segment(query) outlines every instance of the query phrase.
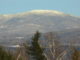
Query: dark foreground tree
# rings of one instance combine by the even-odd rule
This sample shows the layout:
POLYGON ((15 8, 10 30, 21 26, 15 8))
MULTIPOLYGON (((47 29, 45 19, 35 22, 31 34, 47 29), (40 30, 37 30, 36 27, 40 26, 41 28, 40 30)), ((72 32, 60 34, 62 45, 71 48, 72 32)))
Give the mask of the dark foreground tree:
POLYGON ((31 44, 29 48, 28 47, 29 51, 28 49, 29 53, 29 55, 30 55, 32 59, 37 60, 46 60, 45 56, 43 54, 43 50, 40 46, 39 43, 40 33, 37 31, 32 38, 31 44))

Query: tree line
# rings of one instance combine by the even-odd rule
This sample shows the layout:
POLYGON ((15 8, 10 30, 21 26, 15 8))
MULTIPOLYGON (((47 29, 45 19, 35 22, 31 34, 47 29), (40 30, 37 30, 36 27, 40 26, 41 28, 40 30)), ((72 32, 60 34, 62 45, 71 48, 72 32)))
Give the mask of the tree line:
MULTIPOLYGON (((18 53, 12 54, 12 53, 5 50, 4 47, 0 46, 0 60, 64 60, 65 55, 66 56, 68 49, 61 52, 59 51, 63 48, 59 48, 61 47, 59 42, 57 41, 57 37, 53 34, 55 33, 50 32, 49 34, 45 36, 46 40, 45 39, 47 47, 45 46, 47 48, 45 48, 42 46, 41 45, 39 42, 40 40, 41 34, 38 30, 34 35, 31 40, 31 44, 29 45, 26 43, 24 43, 22 48, 19 48, 18 53), (16 55, 18 56, 15 56, 16 55)), ((78 50, 74 47, 70 47, 72 52, 71 55, 71 59, 69 60, 80 60, 80 51, 78 50)))

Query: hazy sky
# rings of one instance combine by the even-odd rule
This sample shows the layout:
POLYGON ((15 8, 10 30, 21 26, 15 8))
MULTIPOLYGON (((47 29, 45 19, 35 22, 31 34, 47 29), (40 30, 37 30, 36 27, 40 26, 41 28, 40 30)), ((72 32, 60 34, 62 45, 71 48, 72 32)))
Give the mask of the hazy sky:
POLYGON ((0 0, 0 14, 13 14, 21 12, 24 12, 32 10, 40 10, 38 9, 43 10, 55 10, 60 11, 65 13, 74 15, 79 16, 80 16, 80 0, 0 0))

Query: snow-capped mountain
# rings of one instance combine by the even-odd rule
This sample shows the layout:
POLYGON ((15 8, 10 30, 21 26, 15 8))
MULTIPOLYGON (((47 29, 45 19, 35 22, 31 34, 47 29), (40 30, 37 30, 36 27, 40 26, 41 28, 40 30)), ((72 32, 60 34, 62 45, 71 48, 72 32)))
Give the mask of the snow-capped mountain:
POLYGON ((22 36, 22 38, 26 35, 34 33, 37 29, 38 30, 42 32, 57 31, 59 31, 69 29, 79 29, 80 27, 80 17, 74 16, 60 12, 52 10, 33 10, 28 12, 15 14, 9 15, 0 15, 0 37, 1 41, 5 40, 2 38, 9 39, 13 37, 10 37, 11 35, 17 37, 17 36, 21 38, 22 36), (8 36, 9 36, 9 38, 5 37, 8 36))
POLYGON ((29 12, 23 13, 22 13, 11 15, 0 15, 0 33, 3 32, 8 33, 23 32, 31 33, 37 30, 40 30, 41 32, 52 31, 58 30, 69 29, 76 28, 80 28, 80 17, 70 16, 72 15, 65 14, 61 12, 50 10, 34 10, 29 12))

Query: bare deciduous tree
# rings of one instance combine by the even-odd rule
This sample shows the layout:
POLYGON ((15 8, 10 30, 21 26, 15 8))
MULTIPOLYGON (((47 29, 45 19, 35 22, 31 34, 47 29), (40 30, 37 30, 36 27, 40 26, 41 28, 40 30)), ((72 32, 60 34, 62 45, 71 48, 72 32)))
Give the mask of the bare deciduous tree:
POLYGON ((45 54, 48 60, 57 60, 55 59, 59 56, 60 52, 59 54, 60 51, 58 50, 60 46, 60 43, 58 42, 58 38, 56 34, 51 32, 49 33, 48 33, 43 37, 45 37, 46 49, 47 47, 49 52, 48 53, 50 54, 46 54, 45 52, 45 54))

